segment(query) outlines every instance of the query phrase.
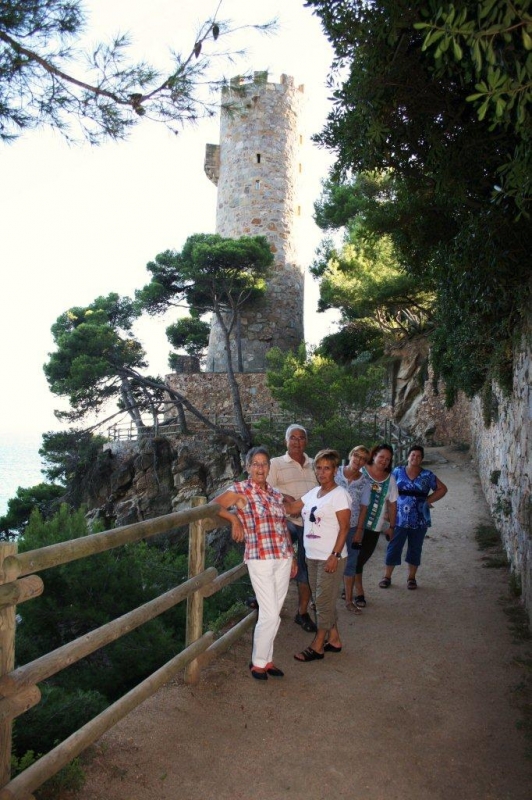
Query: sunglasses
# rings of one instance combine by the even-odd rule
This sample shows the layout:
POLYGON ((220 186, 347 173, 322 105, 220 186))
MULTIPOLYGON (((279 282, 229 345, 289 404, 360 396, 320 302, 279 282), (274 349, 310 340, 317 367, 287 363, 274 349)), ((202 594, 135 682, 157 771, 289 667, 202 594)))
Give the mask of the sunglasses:
POLYGON ((311 523, 315 523, 316 521, 315 514, 313 513, 317 510, 317 506, 313 506, 315 507, 312 507, 309 516, 309 520, 311 523))

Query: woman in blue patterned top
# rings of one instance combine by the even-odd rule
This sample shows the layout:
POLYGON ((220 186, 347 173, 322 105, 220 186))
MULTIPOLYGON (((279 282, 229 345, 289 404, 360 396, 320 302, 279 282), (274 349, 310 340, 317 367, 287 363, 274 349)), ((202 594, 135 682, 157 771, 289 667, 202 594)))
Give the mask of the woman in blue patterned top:
POLYGON ((417 586, 416 577, 417 570, 421 562, 421 555, 423 543, 427 530, 430 525, 430 509, 433 503, 442 498, 447 492, 447 487, 429 470, 423 469, 421 465, 424 457, 424 449, 419 445, 414 445, 409 449, 406 466, 395 467, 393 474, 396 480, 399 494, 397 505, 396 525, 386 551, 384 576, 378 585, 382 588, 388 588, 391 584, 391 577, 395 566, 401 565, 402 552, 406 541, 408 541, 406 560, 409 566, 407 585, 408 589, 415 590, 417 586))

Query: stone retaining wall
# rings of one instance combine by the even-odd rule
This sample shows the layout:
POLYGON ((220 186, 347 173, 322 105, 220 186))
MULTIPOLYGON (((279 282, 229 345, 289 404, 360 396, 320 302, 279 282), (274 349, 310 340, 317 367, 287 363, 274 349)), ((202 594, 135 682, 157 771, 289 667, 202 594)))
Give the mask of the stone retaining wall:
POLYGON ((476 397, 471 406, 471 424, 473 449, 483 490, 503 539, 504 545, 513 571, 520 577, 526 607, 532 613, 532 498, 531 494, 532 474, 532 375, 531 364, 532 318, 531 313, 528 328, 523 336, 515 365, 512 398, 505 397, 497 386, 493 386, 492 420, 489 427, 485 427, 480 399, 476 397))
MULTIPOLYGON (((165 381, 172 388, 189 398, 199 411, 211 419, 233 417, 233 404, 227 373, 206 372, 197 374, 171 374, 166 376, 165 381)), ((280 413, 280 409, 267 387, 265 373, 237 373, 235 377, 239 386, 242 406, 246 418, 254 419, 280 413)), ((187 421, 194 425, 195 418, 187 412, 187 421)))

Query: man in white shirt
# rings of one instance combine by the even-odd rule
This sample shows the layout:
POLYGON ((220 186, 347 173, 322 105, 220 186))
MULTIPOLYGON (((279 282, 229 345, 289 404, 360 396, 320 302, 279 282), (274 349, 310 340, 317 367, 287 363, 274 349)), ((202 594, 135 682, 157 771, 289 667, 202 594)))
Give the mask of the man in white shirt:
MULTIPOLYGON (((298 424, 292 424, 287 428, 285 436, 287 451, 285 455, 271 459, 268 477, 268 483, 292 499, 298 500, 308 491, 318 485, 314 472, 313 461, 305 452, 308 441, 308 437, 305 428, 298 424)), ((301 517, 292 517, 288 516, 288 525, 293 541, 297 542, 298 570, 296 577, 298 585, 299 605, 295 620, 306 632, 316 632, 316 625, 308 613, 308 609, 311 598, 303 541, 303 522, 301 517)))

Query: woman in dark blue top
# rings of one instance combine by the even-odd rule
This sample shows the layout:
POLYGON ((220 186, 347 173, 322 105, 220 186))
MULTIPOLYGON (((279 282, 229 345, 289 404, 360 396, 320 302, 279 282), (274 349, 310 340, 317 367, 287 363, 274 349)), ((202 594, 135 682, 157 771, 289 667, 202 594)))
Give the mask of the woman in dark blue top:
POLYGON ((395 529, 386 551, 384 576, 378 585, 382 588, 388 588, 391 584, 391 577, 395 566, 401 565, 402 552, 406 541, 408 541, 406 558, 409 568, 407 587, 412 590, 417 589, 416 574, 421 561, 421 553, 424 539, 430 523, 430 507, 447 493, 447 487, 430 471, 421 467, 425 449, 419 445, 414 445, 408 452, 407 465, 395 468, 393 474, 396 480, 399 493, 395 529))

